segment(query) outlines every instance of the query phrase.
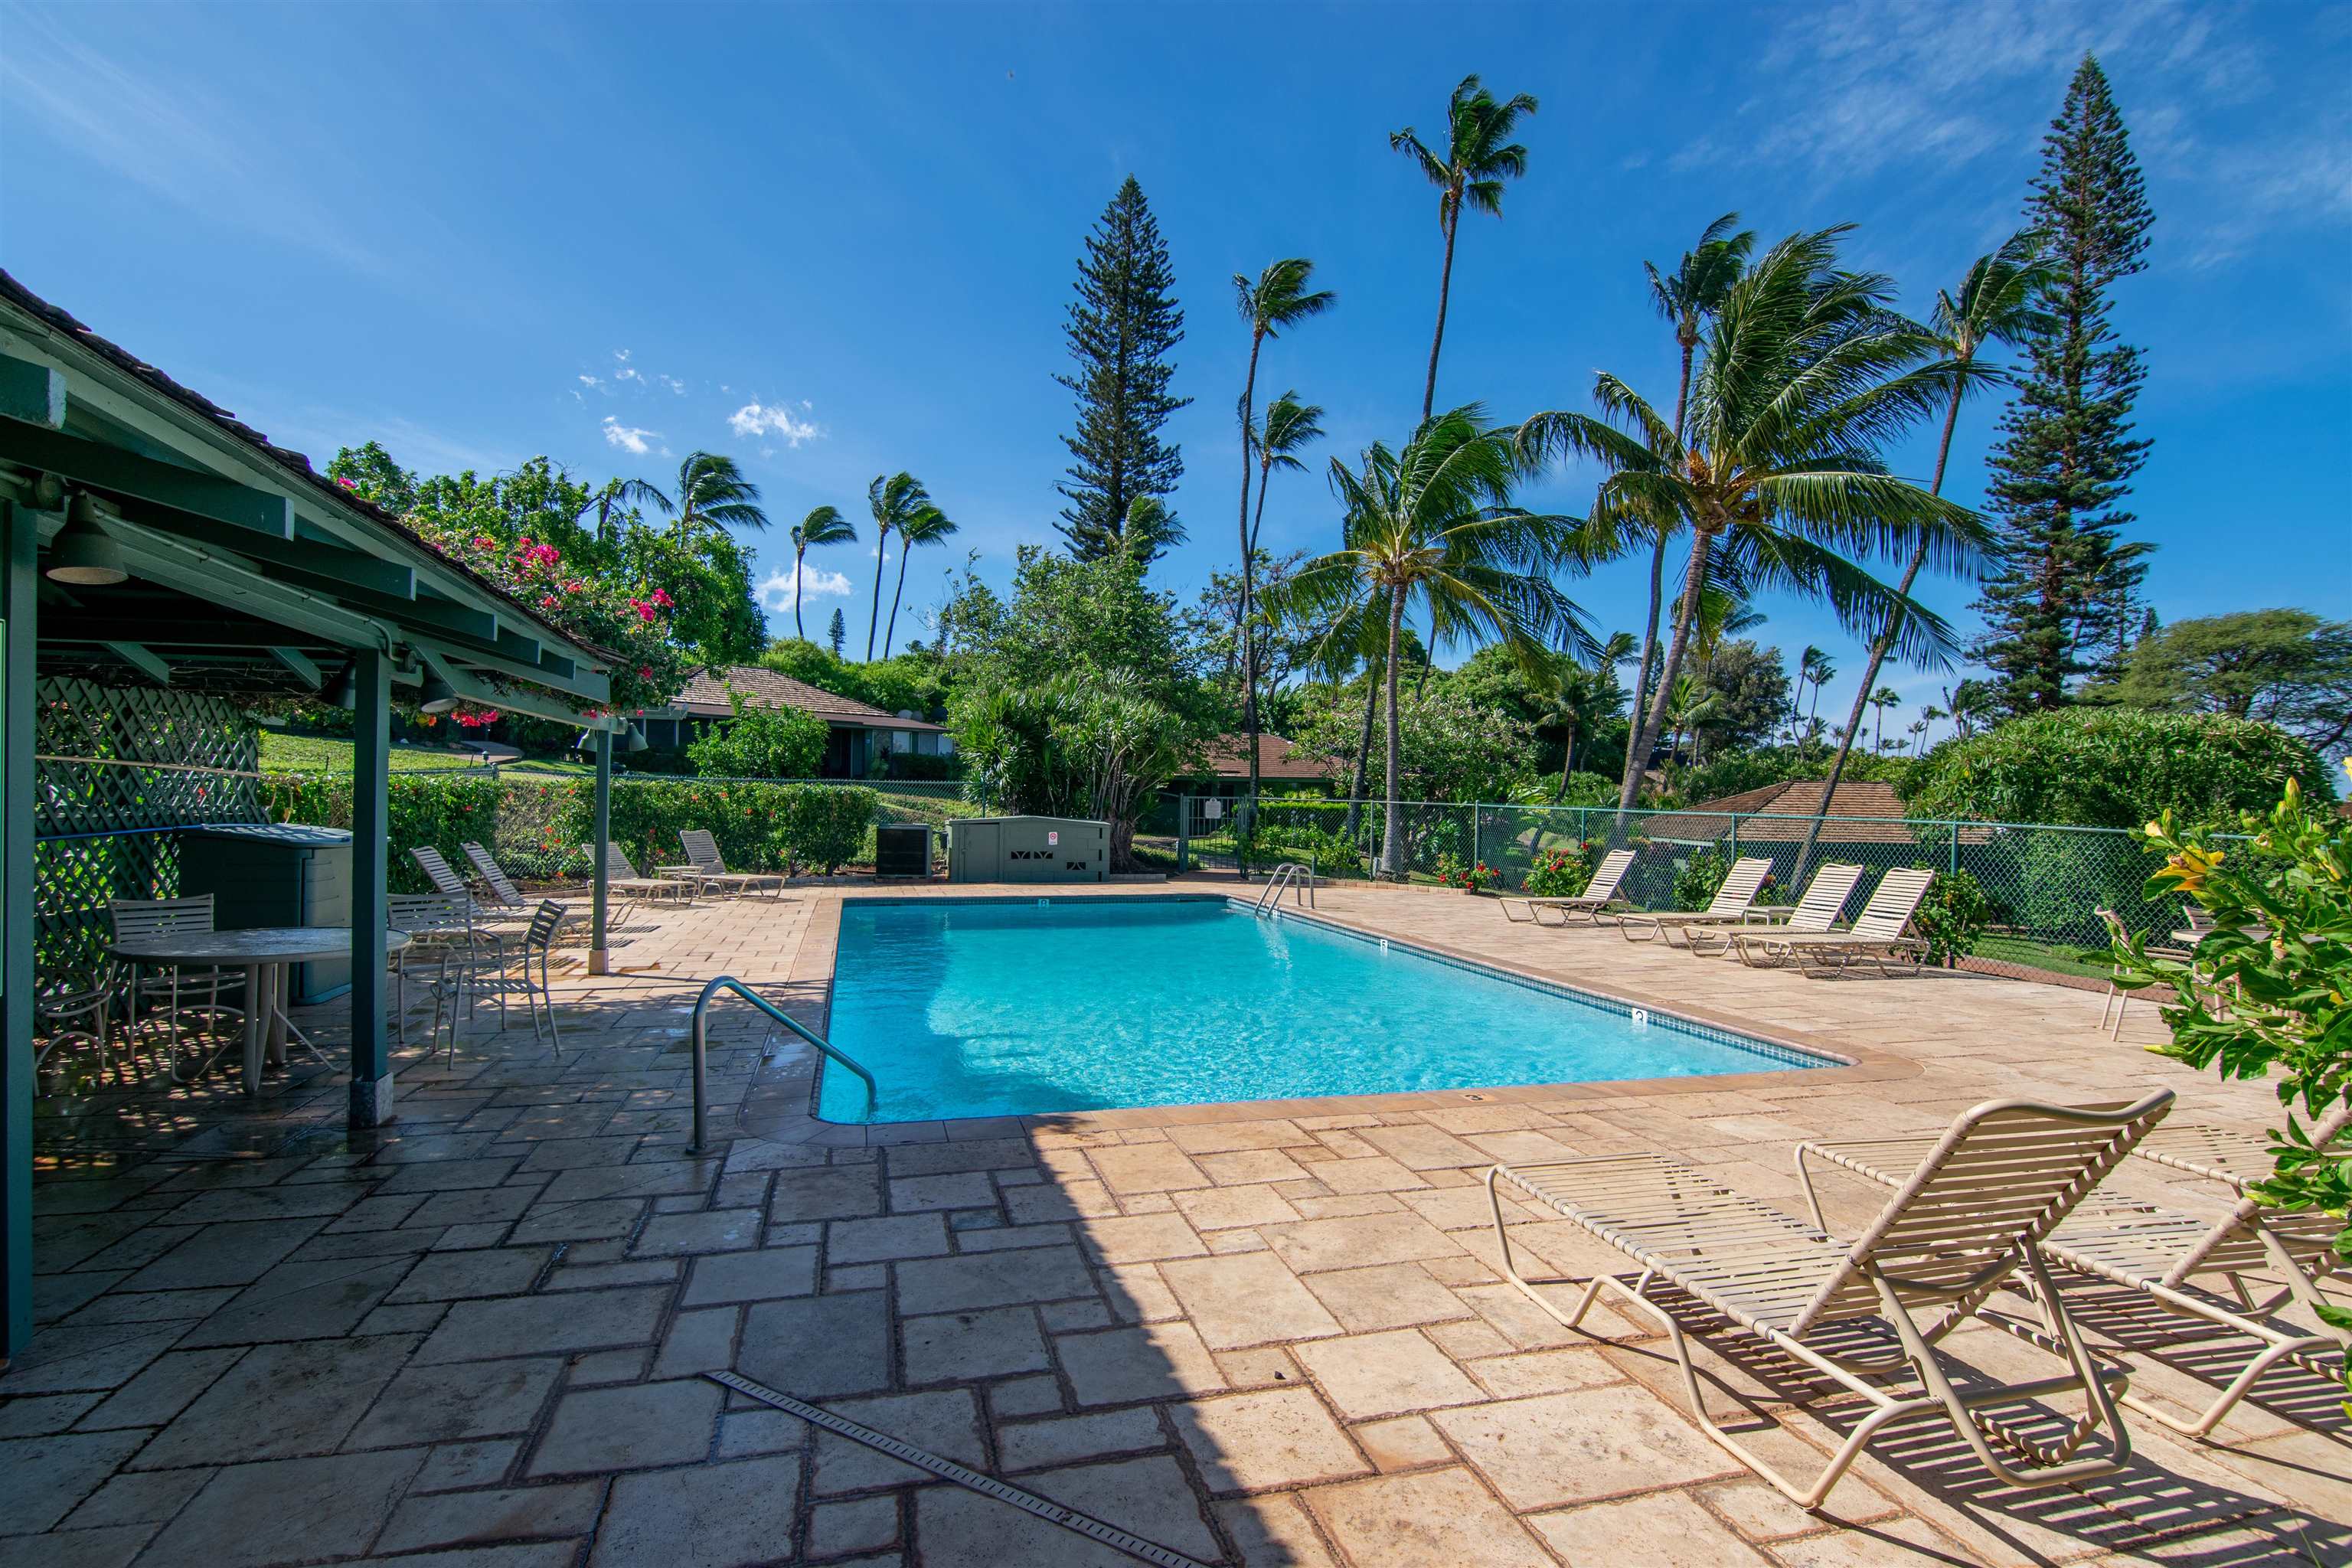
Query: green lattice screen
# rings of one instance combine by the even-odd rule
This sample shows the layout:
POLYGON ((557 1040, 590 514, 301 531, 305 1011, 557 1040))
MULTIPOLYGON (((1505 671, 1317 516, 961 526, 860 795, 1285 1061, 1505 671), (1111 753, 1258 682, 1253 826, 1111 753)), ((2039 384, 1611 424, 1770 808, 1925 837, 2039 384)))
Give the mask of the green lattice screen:
POLYGON ((160 689, 109 688, 75 679, 44 679, 37 684, 36 750, 41 758, 96 759, 37 763, 34 876, 37 965, 43 976, 88 974, 102 952, 108 900, 171 897, 178 890, 177 828, 199 823, 264 821, 257 793, 257 731, 236 706, 215 698, 160 689))

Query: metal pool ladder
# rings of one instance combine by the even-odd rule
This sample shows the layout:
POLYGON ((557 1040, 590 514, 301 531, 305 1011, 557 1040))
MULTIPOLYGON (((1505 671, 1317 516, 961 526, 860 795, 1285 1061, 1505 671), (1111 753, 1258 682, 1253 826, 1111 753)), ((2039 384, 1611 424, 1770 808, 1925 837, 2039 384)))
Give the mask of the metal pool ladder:
POLYGON ((1315 902, 1315 877, 1311 867, 1295 862, 1283 862, 1276 866, 1254 907, 1253 913, 1263 916, 1278 907, 1282 892, 1286 889, 1292 892, 1295 901, 1304 906, 1313 907, 1315 902))
POLYGON ((861 1079, 866 1089, 866 1113, 870 1116, 876 1105, 877 1088, 876 1079, 865 1068, 730 974, 712 978, 702 989, 692 1010, 693 1139, 688 1152, 699 1154, 707 1148, 707 1095, 706 1091, 707 1011, 713 995, 723 987, 736 993, 861 1079))

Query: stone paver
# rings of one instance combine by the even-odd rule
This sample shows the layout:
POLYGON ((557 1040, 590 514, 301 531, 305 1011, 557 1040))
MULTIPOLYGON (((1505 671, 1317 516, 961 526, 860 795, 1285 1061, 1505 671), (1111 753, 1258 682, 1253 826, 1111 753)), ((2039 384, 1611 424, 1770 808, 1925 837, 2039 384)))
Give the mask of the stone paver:
MULTIPOLYGON (((685 1010, 702 975, 734 972, 821 1025, 837 895, 632 914, 623 975, 556 974, 564 1051, 476 1023, 448 1057, 401 1054, 397 1122, 346 1135, 336 1074, 299 1062, 249 1105, 226 1079, 184 1089, 104 1087, 37 1106, 37 1140, 75 1144, 36 1189, 38 1336, 0 1385, 1 1557, 68 1568, 395 1559, 419 1568, 608 1568, 621 1563, 1113 1564, 1129 1559, 709 1383, 725 1367, 1066 1502, 1209 1563, 1318 1568, 1469 1563, 1985 1564, 2352 1560, 2352 1434, 2324 1394, 2295 1403, 2268 1385, 2207 1446, 2170 1442, 2141 1425, 2134 1470, 2075 1495, 2001 1493, 1930 1423, 1880 1441, 1820 1516, 1793 1509, 1697 1433, 1652 1324, 1601 1310, 1590 1335, 1559 1329, 1496 1274, 1484 1165, 1648 1148, 1677 1149, 1765 1202, 1797 1204, 1788 1143, 1864 1125, 1922 1132, 2001 1092, 2087 1101, 2172 1086, 2183 1118, 2253 1130, 2274 1119, 2267 1085, 2221 1083, 2129 1048, 2154 1029, 2137 1009, 2120 1047, 2098 1031, 2096 994, 1958 976, 1826 984, 1587 933, 1507 925, 1484 900, 1329 887, 1319 915, 1851 1054, 1861 1067, 1812 1073, 854 1128, 806 1121, 811 1053, 741 1008, 713 1015, 711 1152, 684 1158, 685 1010), (197 1159, 129 1153, 175 1138, 197 1159)), ((1706 1361, 1764 1409, 1752 1439, 1809 1475, 1833 1430, 1722 1343, 1706 1361)), ((1511 1204, 1515 1246, 1569 1277, 1625 1264, 1576 1226, 1511 1204)), ((2136 1387, 2179 1405, 2212 1387, 2197 1371, 2130 1348, 2136 1387)), ((2187 1207, 2213 1195, 2136 1161, 2108 1178, 2116 1189, 2187 1207)), ((1969 1331, 1948 1342, 1956 1356, 2043 1369, 2005 1336, 1969 1331)), ((1863 1224, 1883 1194, 1832 1185, 1832 1224, 1863 1224)), ((333 1005, 299 1016, 334 1054, 333 1005)))

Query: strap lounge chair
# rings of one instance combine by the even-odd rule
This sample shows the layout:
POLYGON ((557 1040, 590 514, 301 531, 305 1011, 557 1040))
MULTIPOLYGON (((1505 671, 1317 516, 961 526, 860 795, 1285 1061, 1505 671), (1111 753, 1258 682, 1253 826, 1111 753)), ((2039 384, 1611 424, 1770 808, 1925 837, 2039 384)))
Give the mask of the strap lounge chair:
POLYGON ((2048 1235, 2168 1110, 2174 1096, 2162 1090, 2129 1106, 2064 1108, 2008 1099, 1982 1103, 1957 1118, 1861 1236, 1849 1246, 1744 1194, 1676 1157, 1653 1152, 1490 1169, 1487 1183, 1506 1274, 1541 1310, 1573 1330, 1603 1288, 1662 1326, 1677 1358, 1693 1414, 1713 1439, 1802 1508, 1818 1508, 1871 1437, 1891 1422, 1940 1407, 1979 1461, 2002 1484, 2027 1489, 2069 1484, 2117 1471, 2131 1449, 2114 1401, 2128 1384, 2122 1369, 2098 1364, 2061 1304, 2042 1254, 2048 1235), (1805 1486, 1782 1474, 1708 1415, 1681 1323, 1644 1293, 1654 1282, 1671 1285, 1872 1405, 1816 1479, 1805 1486), (2042 1305, 2049 1333, 2028 1339, 2066 1363, 2063 1374, 2035 1380, 1955 1386, 1935 1346, 2021 1275, 2042 1305), (1502 1221, 1502 1189, 1577 1224, 1642 1266, 1638 1278, 1592 1277, 1572 1311, 1563 1312, 1518 1271, 1502 1221), (2088 1408, 2056 1441, 2002 1420, 1999 1408, 2079 1391, 2088 1408), (2082 1454, 2084 1443, 2104 1431, 2105 1453, 2082 1454))
POLYGON ((1844 932, 1801 933, 1786 930, 1735 931, 1728 939, 1741 962, 1761 967, 1794 962, 1809 969, 1843 970, 1861 959, 1875 963, 1882 973, 1891 973, 1890 964, 1906 962, 1915 972, 1925 958, 1927 942, 1905 933, 1933 881, 1935 873, 1916 868, 1897 868, 1885 872, 1853 926, 1844 932))
MULTIPOLYGON (((608 889, 624 894, 639 902, 657 897, 683 900, 695 891, 694 883, 672 878, 646 877, 639 874, 618 844, 608 841, 605 846, 605 875, 608 889)), ((593 844, 583 844, 581 847, 593 864, 595 850, 593 844)))
POLYGON ((1618 919, 1619 929, 1628 941, 1649 941, 1663 936, 1670 945, 1689 945, 1691 927, 1750 921, 1787 911, 1785 908, 1758 907, 1754 901, 1772 868, 1772 860, 1763 858, 1743 858, 1736 861, 1704 911, 1628 912, 1618 919))
POLYGON ((466 899, 470 910, 472 922, 478 927, 523 919, 525 911, 509 909, 501 899, 488 902, 476 898, 462 878, 436 847, 414 846, 408 853, 439 895, 466 899))
POLYGON ((1613 850, 1603 856, 1583 894, 1573 897, 1549 897, 1507 896, 1498 899, 1507 920, 1519 922, 1523 917, 1509 914, 1512 904, 1525 905, 1528 912, 1524 919, 1542 925, 1542 911, 1548 909, 1560 914, 1562 925, 1572 923, 1575 916, 1581 915, 1590 922, 1597 924, 1601 914, 1612 907, 1624 903, 1617 889, 1634 860, 1633 850, 1613 850))
POLYGON ((527 916, 531 912, 532 905, 499 865, 485 846, 477 841, 464 841, 459 847, 491 895, 487 904, 502 916, 527 916))
POLYGON ((694 883, 698 889, 710 888, 739 893, 768 889, 773 897, 781 898, 787 879, 782 874, 730 871, 725 865, 713 835, 707 829, 683 829, 677 834, 688 865, 657 867, 661 874, 694 883))
MULTIPOLYGON (((1829 863, 1820 867, 1799 903, 1781 920, 1762 921, 1759 925, 1741 922, 1738 929, 1788 934, 1816 934, 1831 932, 1864 871, 1858 864, 1829 863)), ((1729 950, 1735 930, 1730 921, 1685 929, 1685 936, 1693 952, 1720 953, 1729 950)))
MULTIPOLYGON (((2108 1028, 2111 1039, 2119 1039, 2121 1026, 2133 994, 2119 987, 2110 978, 2103 1008, 2102 1026, 2108 1028)), ((2193 948, 2184 945, 2158 943, 2146 945, 2142 950, 2147 957, 2187 963, 2193 961, 2193 948)), ((2128 946, 2132 934, 2113 909, 2100 908, 2095 911, 2115 941, 2128 946)))

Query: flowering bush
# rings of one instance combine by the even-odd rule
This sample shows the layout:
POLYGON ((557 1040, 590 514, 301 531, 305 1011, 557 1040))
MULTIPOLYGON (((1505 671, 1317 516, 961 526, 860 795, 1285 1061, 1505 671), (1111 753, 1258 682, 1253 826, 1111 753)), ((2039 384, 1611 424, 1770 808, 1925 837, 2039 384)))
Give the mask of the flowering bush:
POLYGON ((1914 927, 1927 944, 1927 962, 1952 968, 1957 958, 1969 952, 1991 917, 1991 903, 1975 877, 1967 870, 1937 872, 1914 918, 1914 927))
MULTIPOLYGON (((2276 1093, 2286 1111, 2284 1130, 2273 1130, 2273 1174, 2250 1189, 2256 1200, 2280 1209, 2317 1210, 2342 1221, 2352 1209, 2352 821, 2306 806, 2298 783, 2291 779, 2272 812, 2241 816, 2245 840, 2218 847, 2208 829, 2181 830, 2168 811, 2140 831, 2147 848, 2167 858, 2146 887, 2150 900, 2186 895, 2211 913, 2216 926, 2183 960, 2150 959, 2139 936, 2113 947, 2118 986, 2168 992, 2161 1010, 2172 1038, 2154 1049, 2199 1068, 2216 1065, 2224 1078, 2255 1079, 2279 1071, 2276 1093)), ((2322 1318, 2337 1330, 2352 1330, 2352 1309, 2322 1305, 2322 1318)), ((2333 1243, 2338 1258, 2352 1264, 2352 1224, 2333 1243)))
POLYGON ((1492 890, 1501 885, 1501 873, 1482 861, 1466 867, 1454 856, 1448 854, 1439 857, 1436 871, 1439 881, 1444 886, 1475 891, 1492 890))
POLYGON ((1590 882, 1595 867, 1595 845, 1589 839, 1538 852, 1524 881, 1524 890, 1533 897, 1570 898, 1581 895, 1590 882))

